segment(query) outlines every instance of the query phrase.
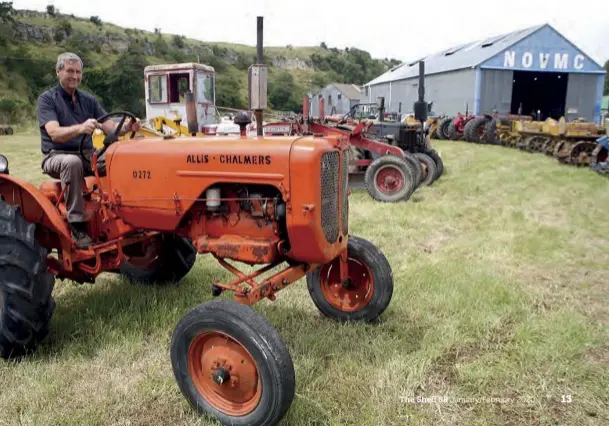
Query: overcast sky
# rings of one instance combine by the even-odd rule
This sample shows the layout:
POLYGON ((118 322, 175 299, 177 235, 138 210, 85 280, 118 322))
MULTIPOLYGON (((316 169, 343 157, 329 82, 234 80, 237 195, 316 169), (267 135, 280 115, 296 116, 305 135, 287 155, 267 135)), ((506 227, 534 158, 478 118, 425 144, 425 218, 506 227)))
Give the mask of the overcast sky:
POLYGON ((404 61, 412 60, 457 44, 471 41, 539 24, 549 23, 602 65, 609 57, 609 0, 564 0, 564 7, 551 0, 512 0, 501 2, 471 0, 459 1, 437 0, 420 2, 399 0, 369 1, 364 2, 328 0, 284 1, 276 0, 182 0, 167 2, 160 0, 157 7, 151 0, 108 0, 91 2, 86 0, 14 0, 13 7, 19 9, 44 10, 51 3, 63 13, 86 17, 97 15, 104 21, 131 28, 138 28, 153 31, 157 26, 165 33, 175 33, 204 41, 220 41, 256 45, 256 15, 264 16, 264 45, 318 46, 323 40, 331 47, 357 47, 367 51, 375 58, 391 57, 404 61))

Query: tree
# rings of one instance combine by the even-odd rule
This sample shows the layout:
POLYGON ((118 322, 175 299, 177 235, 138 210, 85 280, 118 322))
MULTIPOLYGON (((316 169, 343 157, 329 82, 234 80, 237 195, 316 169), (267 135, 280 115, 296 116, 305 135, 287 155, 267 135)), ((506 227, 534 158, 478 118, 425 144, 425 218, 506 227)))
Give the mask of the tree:
POLYGON ((216 75, 216 104, 219 106, 240 109, 246 109, 247 107, 245 100, 241 96, 242 85, 239 79, 231 73, 225 73, 216 75))
POLYGON ((148 64, 142 49, 138 46, 134 45, 130 50, 121 54, 114 65, 110 69, 107 76, 107 95, 105 99, 107 110, 126 110, 131 112, 140 117, 145 114, 144 94, 145 90, 143 75, 144 69, 148 64))
POLYGON ((303 96, 307 91, 303 88, 298 86, 295 82, 292 74, 286 71, 282 71, 272 78, 269 78, 268 90, 270 107, 277 110, 298 112, 302 111, 302 100, 303 96))
POLYGON ((12 2, 0 2, 0 45, 5 45, 9 39, 11 35, 11 31, 14 25, 15 21, 12 15, 14 10, 12 6, 12 2))

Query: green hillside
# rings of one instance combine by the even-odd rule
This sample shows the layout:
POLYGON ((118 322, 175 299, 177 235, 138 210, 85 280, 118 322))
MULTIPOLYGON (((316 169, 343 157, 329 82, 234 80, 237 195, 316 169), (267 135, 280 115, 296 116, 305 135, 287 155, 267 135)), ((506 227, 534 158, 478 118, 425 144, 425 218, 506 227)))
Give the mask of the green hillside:
MULTIPOLYGON (((57 55, 64 51, 71 51, 81 56, 85 64, 83 88, 96 94, 106 109, 126 109, 142 116, 144 112, 144 91, 143 68, 149 64, 185 62, 199 62, 213 66, 217 74, 217 105, 244 109, 247 105, 247 69, 256 59, 256 48, 253 46, 195 40, 176 34, 165 34, 158 28, 153 32, 132 28, 124 28, 100 21, 98 17, 77 17, 49 6, 46 13, 13 9, 12 2, 0 2, 0 72, 3 77, 0 81, 0 119, 15 122, 27 121, 34 117, 36 100, 39 93, 56 82, 54 68, 57 55)), ((271 46, 264 48, 264 63, 269 66, 269 104, 272 109, 300 111, 303 95, 309 91, 315 91, 331 82, 362 84, 396 65, 399 61, 372 59, 369 53, 355 48, 339 49, 329 48, 324 43, 316 47, 271 46)))

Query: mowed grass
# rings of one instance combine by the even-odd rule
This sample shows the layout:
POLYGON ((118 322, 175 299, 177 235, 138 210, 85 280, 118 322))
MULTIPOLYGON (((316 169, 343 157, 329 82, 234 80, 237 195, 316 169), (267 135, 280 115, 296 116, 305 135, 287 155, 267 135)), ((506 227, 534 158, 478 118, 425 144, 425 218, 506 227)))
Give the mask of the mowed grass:
MULTIPOLYGON (((420 188, 408 203, 390 204, 376 203, 360 190, 351 196, 351 231, 376 243, 390 260, 395 280, 394 298, 379 324, 340 325, 320 315, 310 299, 304 280, 280 292, 276 302, 263 301, 255 306, 281 334, 293 357, 297 378, 296 397, 283 425, 597 425, 609 422, 608 324, 609 242, 605 215, 609 208, 609 181, 589 170, 560 165, 551 158, 500 147, 436 141, 446 164, 446 174, 431 187, 420 188)), ((179 391, 172 374, 169 353, 171 333, 182 315, 194 305, 211 300, 210 282, 230 278, 211 257, 200 257, 195 268, 179 286, 146 288, 130 284, 112 275, 105 275, 93 286, 57 281, 55 294, 57 306, 49 339, 35 355, 19 363, 0 363, 0 425, 211 425, 215 422, 195 416, 179 391)), ((42 180, 37 136, 0 137, 0 151, 9 157, 11 173, 38 183, 42 180)))

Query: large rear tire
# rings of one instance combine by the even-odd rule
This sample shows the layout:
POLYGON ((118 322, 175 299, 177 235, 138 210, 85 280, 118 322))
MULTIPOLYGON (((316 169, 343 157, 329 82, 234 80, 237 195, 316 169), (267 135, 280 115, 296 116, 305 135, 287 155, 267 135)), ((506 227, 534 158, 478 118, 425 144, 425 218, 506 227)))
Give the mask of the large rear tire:
POLYGON ((54 283, 54 277, 47 269, 47 250, 39 245, 35 238, 35 225, 27 222, 17 208, 0 200, 0 356, 5 359, 18 358, 34 352, 40 342, 46 338, 50 330, 50 322, 55 309, 55 304, 52 294, 54 283))
POLYGON ((405 159, 391 155, 384 155, 374 160, 368 167, 365 174, 365 185, 367 191, 374 200, 385 202, 395 202, 407 200, 414 191, 416 187, 415 182, 416 173, 411 165, 405 159))
POLYGON ((448 127, 454 118, 455 117, 447 117, 441 120, 437 130, 437 134, 440 140, 448 140, 449 138, 448 131, 448 127))
POLYGON ((487 116, 483 116, 481 117, 477 117, 473 119, 466 124, 464 128, 464 139, 470 142, 477 143, 482 142, 485 133, 486 127, 491 121, 487 116))
POLYGON ((172 283, 177 283, 188 274, 194 265, 196 259, 197 251, 193 244, 185 238, 168 234, 164 234, 152 241, 145 253, 140 250, 131 253, 127 251, 128 259, 120 266, 120 271, 126 278, 132 282, 146 285, 172 283))
POLYGON ((197 306, 184 315, 177 325, 171 343, 171 360, 175 378, 181 391, 191 405, 198 413, 213 416, 225 425, 250 426, 275 425, 282 419, 292 403, 295 393, 295 371, 288 349, 278 333, 263 316, 249 306, 226 300, 215 300, 197 306))

